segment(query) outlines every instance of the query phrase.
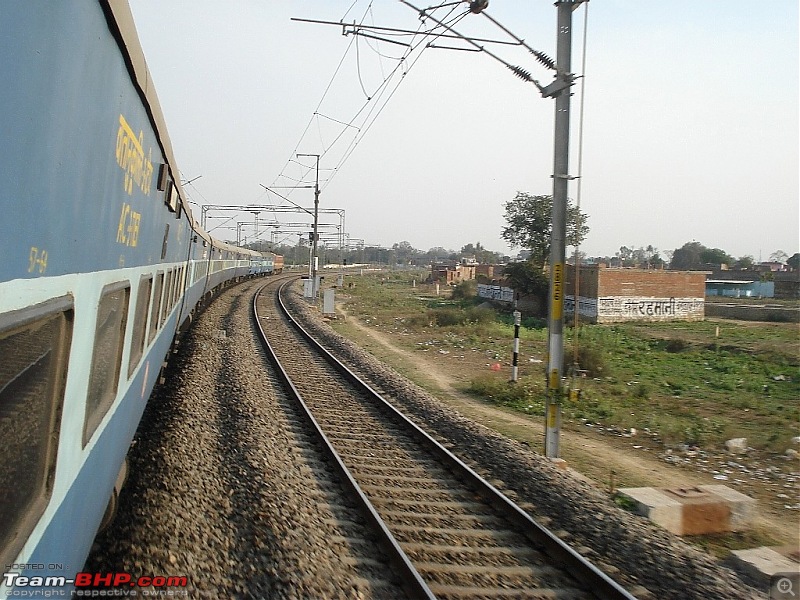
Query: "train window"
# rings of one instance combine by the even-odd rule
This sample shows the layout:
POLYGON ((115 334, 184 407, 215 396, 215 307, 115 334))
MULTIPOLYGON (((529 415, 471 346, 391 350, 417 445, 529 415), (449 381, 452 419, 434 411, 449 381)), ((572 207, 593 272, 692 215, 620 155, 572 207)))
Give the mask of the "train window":
POLYGON ((159 315, 161 304, 161 300, 164 277, 163 271, 157 274, 153 291, 153 299, 150 318, 150 328, 148 338, 148 344, 152 342, 160 326, 159 323, 159 315))
POLYGON ((36 306, 0 315, 0 408, 0 534, 0 565, 12 562, 45 509, 52 492, 57 456, 57 448, 74 317, 72 297, 64 296, 36 306))
POLYGON ((157 190, 162 191, 166 190, 169 173, 167 164, 162 163, 159 167, 159 173, 157 181, 157 190))
POLYGON ((140 281, 136 302, 130 356, 128 375, 130 377, 137 366, 143 355, 145 343, 145 335, 147 323, 147 317, 152 285, 152 276, 143 276, 140 281))
POLYGON ((181 269, 180 267, 175 269, 174 276, 174 284, 172 290, 171 305, 174 307, 177 301, 178 294, 178 290, 180 285, 181 269))
POLYGON ((167 192, 165 195, 165 203, 168 207, 171 212, 176 212, 180 198, 176 185, 171 181, 169 181, 168 186, 167 192))
POLYGON ((174 308, 176 300, 177 293, 176 292, 178 286, 179 270, 175 269, 172 273, 171 279, 170 296, 170 307, 174 308))
POLYGON ((178 270, 176 274, 176 281, 174 301, 177 304, 180 298, 182 292, 183 286, 184 268, 182 265, 178 270))
POLYGON ((115 399, 120 375, 130 293, 130 286, 128 282, 122 282, 104 287, 99 304, 87 398, 82 445, 86 445, 115 399))
POLYGON ((162 304, 159 321, 159 327, 162 327, 171 308, 171 297, 173 282, 173 273, 170 269, 166 275, 162 304))
POLYGON ((172 303, 174 307, 177 302, 179 293, 181 276, 182 269, 179 267, 175 272, 175 278, 173 290, 172 303))
POLYGON ((165 259, 167 253, 169 237, 169 231, 170 227, 169 224, 166 224, 165 229, 162 245, 161 260, 165 259))

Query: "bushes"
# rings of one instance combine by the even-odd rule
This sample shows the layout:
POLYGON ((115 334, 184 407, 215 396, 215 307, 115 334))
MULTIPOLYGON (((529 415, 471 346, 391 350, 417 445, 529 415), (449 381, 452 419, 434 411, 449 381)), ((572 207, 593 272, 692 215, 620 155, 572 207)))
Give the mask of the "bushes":
POLYGON ((493 309, 479 306, 464 308, 447 307, 443 308, 433 309, 428 312, 428 319, 429 323, 442 327, 489 323, 495 321, 495 313, 493 309))
MULTIPOLYGON (((586 375, 590 377, 600 377, 607 374, 607 368, 604 354, 597 346, 585 344, 579 345, 578 354, 578 366, 582 371, 586 371, 586 375)), ((573 353, 565 348, 563 368, 564 374, 569 373, 572 365, 573 357, 573 353)))
POLYGON ((512 407, 533 414, 544 413, 544 389, 540 377, 523 377, 516 383, 490 375, 477 376, 470 383, 468 391, 485 399, 495 404, 512 407))
POLYGON ((465 300, 474 298, 477 294, 477 281, 473 280, 466 280, 457 284, 453 289, 451 298, 459 300, 465 300))

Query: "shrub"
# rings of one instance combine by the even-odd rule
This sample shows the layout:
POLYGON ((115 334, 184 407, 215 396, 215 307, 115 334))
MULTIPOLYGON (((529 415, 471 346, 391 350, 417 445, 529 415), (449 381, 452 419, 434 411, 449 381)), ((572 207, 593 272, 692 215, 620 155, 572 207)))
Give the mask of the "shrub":
POLYGON ((474 298, 477 294, 477 282, 474 280, 466 280, 457 284, 452 291, 452 298, 461 300, 474 298))
POLYGON ((677 339, 671 339, 667 340, 664 344, 664 348, 667 352, 672 353, 676 353, 681 352, 691 347, 691 344, 684 340, 679 338, 677 339))
POLYGON ((543 390, 537 385, 537 381, 530 378, 522 378, 516 383, 490 375, 482 375, 471 380, 468 391, 481 397, 493 403, 522 409, 532 414, 541 413, 544 409, 543 390))
MULTIPOLYGON (((598 348, 594 346, 584 344, 579 346, 578 351, 578 365, 581 370, 586 371, 587 376, 592 377, 599 377, 606 374, 606 364, 603 352, 598 348)), ((573 357, 573 353, 565 351, 564 359, 563 372, 568 373, 572 365, 573 357)))
POLYGON ((465 309, 452 307, 445 307, 430 310, 427 317, 429 322, 441 327, 457 326, 467 324, 482 324, 495 322, 495 313, 493 309, 480 306, 474 306, 465 309))

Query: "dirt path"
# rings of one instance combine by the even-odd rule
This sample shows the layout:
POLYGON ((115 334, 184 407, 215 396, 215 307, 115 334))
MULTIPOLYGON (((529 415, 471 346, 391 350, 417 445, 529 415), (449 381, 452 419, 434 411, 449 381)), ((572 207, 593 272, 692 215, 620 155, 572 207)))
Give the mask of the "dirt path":
MULTIPOLYGON (((570 427, 561 430, 561 453, 575 476, 587 478, 595 485, 607 489, 614 487, 689 487, 704 484, 718 484, 710 474, 669 464, 657 456, 657 452, 663 450, 645 439, 611 437, 570 427)), ((514 439, 527 443, 537 451, 543 451, 543 420, 482 402, 462 392, 460 379, 437 365, 433 355, 409 351, 396 345, 390 337, 366 325, 347 313, 340 305, 339 310, 356 334, 356 341, 389 364, 420 382, 432 393, 463 415, 514 439)), ((755 528, 757 534, 780 543, 797 543, 796 533, 787 532, 785 516, 763 509, 755 528)))

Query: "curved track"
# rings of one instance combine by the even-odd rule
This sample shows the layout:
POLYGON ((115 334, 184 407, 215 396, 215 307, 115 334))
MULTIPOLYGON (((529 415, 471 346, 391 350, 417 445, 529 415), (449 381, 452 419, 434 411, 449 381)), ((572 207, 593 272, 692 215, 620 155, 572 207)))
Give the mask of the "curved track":
POLYGON ((363 516, 372 525, 395 568, 413 597, 466 598, 634 598, 626 591, 538 523, 437 442, 420 430, 326 351, 288 315, 277 294, 257 294, 254 300, 254 315, 271 358, 283 378, 286 390, 295 396, 358 502, 363 516))

